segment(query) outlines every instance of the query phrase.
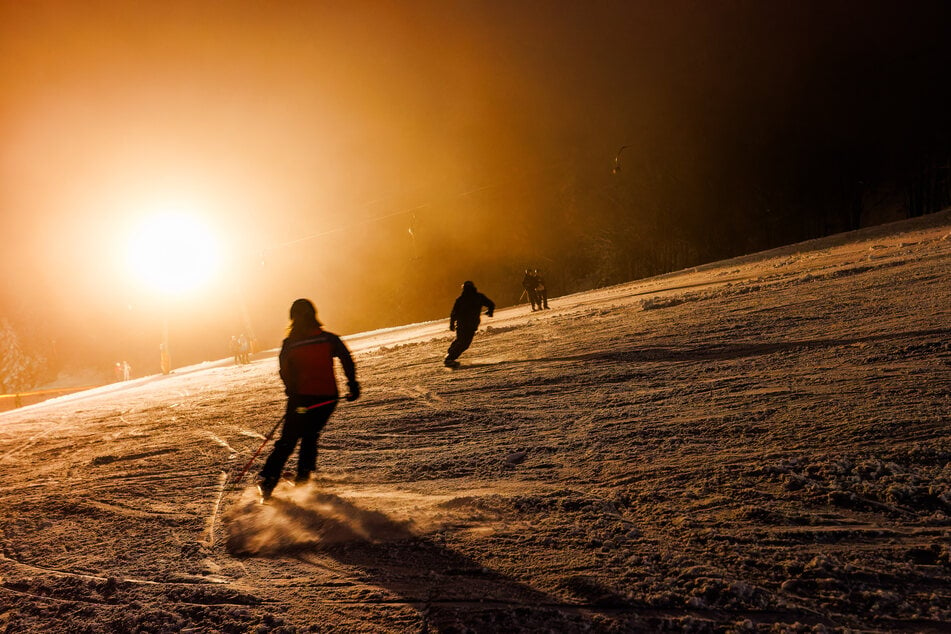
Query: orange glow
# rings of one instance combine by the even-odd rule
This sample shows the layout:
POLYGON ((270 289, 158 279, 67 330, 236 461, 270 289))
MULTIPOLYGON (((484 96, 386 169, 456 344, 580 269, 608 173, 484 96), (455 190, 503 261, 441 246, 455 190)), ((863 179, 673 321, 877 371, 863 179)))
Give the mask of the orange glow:
POLYGON ((228 355, 222 343, 252 325, 264 347, 280 345, 291 301, 310 296, 328 327, 342 334, 446 316, 462 280, 471 279, 503 306, 520 298, 520 269, 542 266, 552 288, 563 294, 658 272, 761 244, 765 247, 829 224, 818 215, 880 198, 868 183, 872 175, 901 197, 889 174, 914 156, 904 131, 921 132, 921 144, 951 137, 943 94, 948 88, 943 9, 864 2, 861 25, 847 7, 819 11, 809 3, 749 3, 727 10, 720 3, 580 2, 491 2, 249 2, 0 1, 0 8, 0 287, 0 312, 38 340, 54 340, 61 361, 110 367, 118 359, 156 368, 156 314, 168 309, 178 364, 228 355), (191 218, 165 224, 137 224, 147 212, 191 218), (155 209, 169 195, 186 207, 155 209))
POLYGON ((126 260, 130 272, 138 281, 146 284, 153 289, 167 294, 188 292, 206 284, 214 278, 219 268, 219 247, 213 232, 195 216, 180 212, 165 212, 147 217, 134 231, 127 246, 126 260))

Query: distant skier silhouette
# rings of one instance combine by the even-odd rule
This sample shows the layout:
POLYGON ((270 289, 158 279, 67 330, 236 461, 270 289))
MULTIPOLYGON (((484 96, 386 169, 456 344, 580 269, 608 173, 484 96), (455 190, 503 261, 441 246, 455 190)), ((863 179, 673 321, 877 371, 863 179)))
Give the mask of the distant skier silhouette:
POLYGON ((268 499, 280 479, 284 465, 300 441, 295 483, 306 483, 315 470, 319 436, 334 410, 339 396, 334 370, 333 357, 339 358, 348 382, 348 402, 357 399, 360 394, 360 386, 356 378, 355 366, 349 350, 338 336, 321 328, 313 303, 306 299, 298 299, 292 305, 290 312, 291 323, 279 355, 280 374, 288 398, 282 431, 262 469, 258 486, 263 500, 268 499))
POLYGON ((229 350, 233 357, 233 361, 237 366, 241 361, 239 354, 239 349, 237 336, 232 335, 230 341, 229 346, 229 350))
POLYGON ((549 309, 547 288, 543 279, 539 271, 535 269, 532 274, 535 282, 535 287, 536 297, 539 309, 549 309))
POLYGON ((237 350, 238 362, 242 364, 246 364, 250 363, 249 355, 250 343, 247 337, 243 332, 237 338, 237 350))
POLYGON ((526 269, 522 282, 523 287, 532 305, 532 311, 535 311, 541 308, 541 303, 537 291, 537 287, 538 281, 536 277, 530 270, 526 269))
POLYGON ((486 315, 492 318, 495 307, 494 302, 477 290, 473 282, 467 280, 462 286, 461 295, 455 300, 450 317, 449 329, 456 332, 456 338, 449 347, 444 363, 448 367, 456 367, 460 364, 456 360, 461 354, 469 348, 480 323, 481 308, 486 307, 486 315))

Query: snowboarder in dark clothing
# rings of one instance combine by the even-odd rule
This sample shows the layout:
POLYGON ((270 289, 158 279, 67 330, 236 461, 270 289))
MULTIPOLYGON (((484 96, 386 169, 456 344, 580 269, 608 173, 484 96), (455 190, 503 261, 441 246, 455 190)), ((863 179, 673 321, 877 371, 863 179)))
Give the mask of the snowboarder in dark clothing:
POLYGON ((455 367, 459 365, 456 360, 470 345, 480 323, 481 309, 485 307, 487 316, 492 318, 495 307, 494 302, 477 290, 473 282, 467 281, 463 283, 461 295, 455 300, 450 317, 449 329, 456 332, 456 338, 449 347, 444 363, 448 367, 455 367))
POLYGON ((335 376, 333 358, 339 359, 347 379, 349 392, 345 399, 351 402, 360 396, 360 386, 356 379, 355 366, 349 351, 338 336, 322 329, 313 304, 308 299, 297 299, 290 309, 291 322, 287 338, 283 342, 279 357, 280 376, 285 386, 285 392, 288 398, 282 432, 260 473, 259 490, 263 501, 268 498, 280 479, 284 465, 300 441, 295 483, 306 483, 316 468, 317 446, 320 433, 335 409, 339 395, 335 376))
POLYGON ((536 289, 537 285, 537 280, 530 270, 526 269, 522 284, 532 306, 533 311, 540 309, 541 305, 538 294, 536 289))

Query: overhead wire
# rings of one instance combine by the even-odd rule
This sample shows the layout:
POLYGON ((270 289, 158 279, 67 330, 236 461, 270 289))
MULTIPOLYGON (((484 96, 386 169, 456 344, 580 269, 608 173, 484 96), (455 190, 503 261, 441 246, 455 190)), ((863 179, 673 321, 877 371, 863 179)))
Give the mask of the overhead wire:
MULTIPOLYGON (((411 214, 423 209, 431 208, 449 201, 473 195, 484 191, 501 188, 525 180, 528 176, 550 170, 567 162, 567 158, 532 170, 525 170, 516 177, 507 179, 491 184, 478 186, 449 196, 438 202, 427 202, 380 215, 353 221, 324 231, 317 232, 265 247, 261 252, 262 258, 269 252, 289 246, 309 241, 362 225, 373 223, 402 215, 411 214)), ((362 207, 366 208, 386 200, 386 198, 379 198, 363 204, 362 207)))

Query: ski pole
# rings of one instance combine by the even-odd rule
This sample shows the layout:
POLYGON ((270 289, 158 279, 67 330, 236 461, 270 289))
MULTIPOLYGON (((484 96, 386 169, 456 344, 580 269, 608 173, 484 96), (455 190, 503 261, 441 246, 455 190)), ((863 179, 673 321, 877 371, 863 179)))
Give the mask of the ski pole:
POLYGON ((254 453, 232 484, 232 486, 236 485, 244 476, 250 468, 256 458, 271 439, 278 428, 285 420, 286 416, 282 416, 279 420, 266 436, 264 441, 254 453))
MULTIPOLYGON (((264 441, 258 449, 254 453, 250 459, 233 482, 232 486, 237 485, 248 471, 259 454, 271 439, 279 427, 285 420, 287 416, 283 416, 275 425, 265 437, 264 441)), ((319 407, 335 402, 340 399, 339 397, 309 406, 296 408, 295 413, 300 414, 304 414, 313 409, 319 407)))
POLYGON ((304 406, 295 408, 295 413, 300 414, 304 414, 313 409, 319 407, 338 401, 341 398, 339 397, 333 399, 322 402, 312 405, 304 407, 304 406))

